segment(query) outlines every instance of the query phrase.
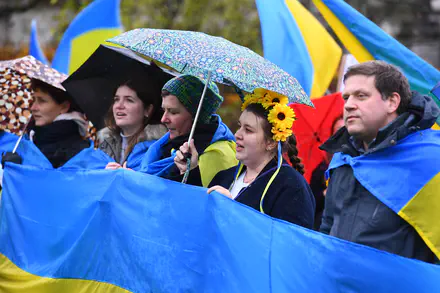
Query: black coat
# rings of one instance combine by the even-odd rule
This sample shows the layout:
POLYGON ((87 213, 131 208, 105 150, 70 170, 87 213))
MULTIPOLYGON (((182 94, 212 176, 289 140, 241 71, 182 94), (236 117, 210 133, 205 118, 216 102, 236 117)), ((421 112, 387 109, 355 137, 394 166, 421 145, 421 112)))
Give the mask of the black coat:
MULTIPOLYGON (((315 203, 314 197, 309 186, 303 176, 289 165, 283 165, 266 193, 263 203, 263 207, 264 213, 272 217, 281 219, 311 229, 313 228, 314 219, 315 203)), ((235 200, 260 211, 260 202, 263 192, 276 169, 277 164, 275 160, 271 160, 250 185, 242 190, 235 200)), ((237 166, 232 168, 219 172, 211 181, 210 186, 219 185, 229 190, 234 178, 237 166)))
POLYGON ((79 132, 78 124, 71 120, 59 120, 61 121, 56 121, 44 126, 34 126, 30 129, 34 131, 33 140, 34 143, 47 158, 55 169, 63 165, 82 150, 90 146, 90 142, 82 137, 79 132))
POLYGON ((319 230, 323 213, 325 200, 324 192, 327 188, 325 177, 325 173, 328 168, 328 164, 326 161, 322 161, 315 169, 312 173, 310 182, 310 186, 313 193, 315 197, 316 206, 315 213, 315 217, 314 230, 319 230))
MULTIPOLYGON (((203 154, 204 150, 209 146, 218 127, 218 123, 216 120, 215 122, 203 124, 201 123, 197 125, 193 137, 195 146, 199 155, 199 156, 203 154)), ((164 146, 162 150, 162 159, 170 156, 172 149, 178 150, 184 143, 188 141, 189 137, 189 132, 188 134, 177 137, 171 140, 166 144, 164 146)), ((199 167, 198 165, 196 168, 192 169, 189 173, 186 184, 198 186, 203 186, 199 167)), ((175 164, 171 169, 167 176, 163 178, 179 182, 183 180, 184 175, 180 175, 180 171, 175 164)))
MULTIPOLYGON (((435 256, 417 233, 414 228, 362 186, 353 174, 353 169, 347 164, 332 170, 326 195, 324 212, 320 229, 321 232, 346 240, 362 244, 402 256, 417 259, 428 262, 435 262, 435 256)), ((409 112, 404 113, 386 127, 379 131, 375 141, 370 145, 366 155, 391 146, 397 141, 420 129, 431 128, 439 113, 437 107, 432 99, 418 95, 414 95, 409 112)), ((360 156, 359 149, 354 146, 345 127, 343 127, 320 148, 332 153, 341 152, 346 153, 353 157, 360 156)), ((390 179, 399 184, 399 181, 393 178, 399 178, 399 174, 390 174, 390 179)))

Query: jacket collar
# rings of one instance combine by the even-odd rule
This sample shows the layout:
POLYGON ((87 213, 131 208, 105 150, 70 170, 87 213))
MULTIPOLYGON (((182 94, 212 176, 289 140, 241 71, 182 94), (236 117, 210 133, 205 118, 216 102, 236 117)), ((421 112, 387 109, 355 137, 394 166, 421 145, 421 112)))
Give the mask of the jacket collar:
MULTIPOLYGON (((277 162, 276 158, 274 158, 268 162, 264 168, 263 168, 255 179, 255 181, 261 176, 271 169, 272 169, 277 167, 277 162)), ((239 174, 237 175, 240 175, 247 169, 246 166, 243 166, 243 167, 239 174)), ((240 167, 240 163, 237 167, 238 168, 240 167)), ((284 161, 284 159, 282 163, 283 165, 284 161)))

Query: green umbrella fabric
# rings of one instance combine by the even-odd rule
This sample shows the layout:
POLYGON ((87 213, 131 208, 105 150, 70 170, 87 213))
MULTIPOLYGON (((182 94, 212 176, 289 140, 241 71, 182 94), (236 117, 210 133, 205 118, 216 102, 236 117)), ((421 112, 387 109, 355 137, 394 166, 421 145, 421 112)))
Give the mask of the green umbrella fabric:
POLYGON ((251 50, 220 37, 211 36, 200 32, 143 28, 129 31, 107 41, 125 47, 170 67, 183 74, 190 74, 206 80, 210 71, 212 81, 236 87, 243 91, 250 92, 257 88, 264 88, 289 97, 289 103, 299 103, 313 106, 309 98, 297 80, 279 67, 251 50))

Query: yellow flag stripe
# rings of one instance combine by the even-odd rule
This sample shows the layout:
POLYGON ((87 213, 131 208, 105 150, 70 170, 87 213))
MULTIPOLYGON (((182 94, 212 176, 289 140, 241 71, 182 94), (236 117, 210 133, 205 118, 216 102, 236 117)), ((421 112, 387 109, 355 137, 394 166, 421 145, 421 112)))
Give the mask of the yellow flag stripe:
POLYGON ((413 227, 414 227, 425 242, 438 258, 440 258, 440 226, 435 221, 438 217, 438 212, 440 209, 440 173, 439 173, 426 184, 420 190, 401 210, 398 214, 413 227))
POLYGON ((72 279, 59 279, 36 276, 25 271, 16 266, 12 261, 2 254, 0 254, 0 292, 17 293, 56 293, 60 292, 67 293, 84 293, 88 292, 101 293, 129 293, 132 292, 116 286, 111 284, 90 280, 72 279))
POLYGON ((313 0, 313 2, 323 16, 329 24, 338 37, 344 45, 356 59, 360 63, 368 61, 375 60, 373 56, 361 43, 348 29, 333 13, 321 0, 313 0))
POLYGON ((109 39, 122 33, 122 29, 116 28, 118 29, 101 29, 97 30, 89 31, 73 39, 71 43, 71 51, 69 63, 69 74, 73 73, 76 69, 80 67, 91 55, 99 46, 101 44, 106 44, 105 40, 109 39))
POLYGON ((312 62, 314 71, 313 82, 311 93, 311 97, 320 97, 324 95, 334 76, 338 67, 342 54, 342 50, 327 31, 315 17, 297 0, 286 0, 286 5, 294 18, 301 32, 312 62))

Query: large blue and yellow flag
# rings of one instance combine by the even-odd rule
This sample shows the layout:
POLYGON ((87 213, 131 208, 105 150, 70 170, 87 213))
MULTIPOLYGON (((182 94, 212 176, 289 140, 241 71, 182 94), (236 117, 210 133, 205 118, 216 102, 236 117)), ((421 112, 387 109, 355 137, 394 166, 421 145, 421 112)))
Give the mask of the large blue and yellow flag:
POLYGON ((334 154, 328 170, 344 165, 350 165, 357 180, 370 192, 415 228, 430 249, 440 259, 440 226, 436 220, 440 209, 440 131, 429 129, 409 135, 396 145, 364 156, 354 157, 341 153, 334 154), (398 178, 392 178, 393 174, 399 174, 398 178))
POLYGON ((342 50, 326 30, 312 14, 297 0, 256 0, 261 25, 264 53, 264 57, 279 66, 297 79, 300 83, 308 95, 312 97, 319 97, 323 96, 336 72, 342 55, 342 50))
POLYGON ((339 292, 376 293, 387 292, 412 293, 437 292, 440 284, 440 267, 394 255, 318 233, 286 222, 274 219, 219 194, 207 194, 206 189, 182 184, 142 173, 125 170, 55 170, 7 163, 4 175, 4 186, 0 210, 0 293, 45 292, 77 293, 82 292, 157 292, 207 292, 211 293, 236 292, 299 292, 339 292))
MULTIPOLYGON (((114 160, 101 150, 95 150, 92 142, 90 140, 90 147, 85 149, 84 149, 73 157, 61 167, 58 169, 104 169, 109 162, 113 162, 114 160)), ((16 152, 22 159, 22 164, 28 166, 36 166, 45 169, 54 169, 50 162, 34 143, 30 141, 26 138, 22 138, 19 143, 16 152)), ((17 135, 4 131, 0 131, 0 157, 7 152, 12 152, 19 139, 17 135)))
POLYGON ((122 33, 122 26, 120 18, 120 0, 95 0, 79 13, 71 23, 64 34, 57 49, 52 63, 52 67, 63 73, 68 74, 73 72, 98 48, 100 44, 105 43, 105 40, 122 33))
MULTIPOLYGON (((423 94, 428 94, 434 86, 440 79, 440 71, 435 68, 414 53, 388 34, 375 24, 342 0, 313 0, 314 3, 340 40, 355 58, 359 62, 364 62, 372 60, 382 60, 400 67, 409 81, 412 89, 418 91, 423 94)), ((437 97, 435 100, 440 107, 440 101, 437 97)), ((440 123, 440 118, 436 123, 440 123)))
POLYGON ((36 20, 32 20, 31 27, 30 39, 29 44, 29 55, 33 56, 36 59, 45 64, 48 64, 48 61, 40 45, 38 40, 37 25, 36 20))

